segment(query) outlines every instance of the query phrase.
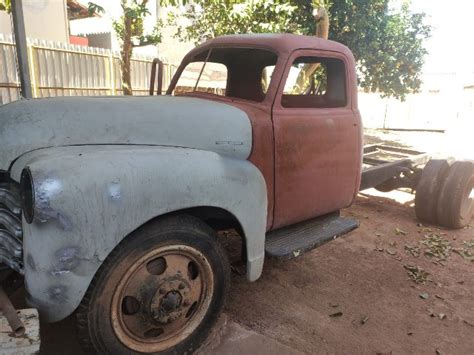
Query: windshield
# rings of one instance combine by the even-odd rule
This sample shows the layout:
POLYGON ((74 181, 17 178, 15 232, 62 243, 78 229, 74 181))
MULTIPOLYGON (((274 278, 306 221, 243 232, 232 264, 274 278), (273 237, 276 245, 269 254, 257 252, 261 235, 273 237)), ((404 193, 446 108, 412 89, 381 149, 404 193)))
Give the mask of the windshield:
POLYGON ((214 48, 198 54, 188 62, 181 74, 172 94, 179 95, 195 92, 205 92, 228 97, 239 98, 261 102, 265 97, 266 90, 269 84, 270 76, 265 72, 264 68, 270 66, 275 66, 277 59, 277 55, 271 51, 252 48, 214 48))

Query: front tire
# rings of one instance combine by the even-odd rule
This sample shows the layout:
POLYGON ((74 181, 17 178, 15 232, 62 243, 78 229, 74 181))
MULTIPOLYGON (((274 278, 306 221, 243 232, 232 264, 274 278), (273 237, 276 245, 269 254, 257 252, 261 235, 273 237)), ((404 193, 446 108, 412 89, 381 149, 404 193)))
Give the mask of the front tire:
POLYGON ((201 221, 191 216, 184 215, 167 217, 145 226, 134 232, 121 243, 117 247, 106 260, 97 273, 76 313, 79 337, 81 343, 87 352, 122 354, 139 353, 163 353, 176 354, 194 352, 206 338, 221 312, 230 283, 230 268, 227 254, 217 240, 214 231, 201 221))

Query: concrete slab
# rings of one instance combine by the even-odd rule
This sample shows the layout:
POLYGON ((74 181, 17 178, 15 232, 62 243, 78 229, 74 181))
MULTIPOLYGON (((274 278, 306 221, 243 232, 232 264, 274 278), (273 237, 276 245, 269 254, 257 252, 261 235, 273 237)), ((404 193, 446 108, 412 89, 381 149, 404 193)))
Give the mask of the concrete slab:
POLYGON ((15 337, 7 320, 0 311, 0 354, 11 355, 17 355, 38 354, 40 347, 40 338, 39 329, 40 329, 38 313, 36 309, 24 309, 16 311, 25 328, 26 332, 23 336, 15 337))
POLYGON ((231 355, 248 354, 271 355, 286 355, 301 354, 301 353, 275 340, 247 329, 232 321, 221 320, 221 321, 211 338, 205 346, 199 350, 198 354, 218 354, 231 355))

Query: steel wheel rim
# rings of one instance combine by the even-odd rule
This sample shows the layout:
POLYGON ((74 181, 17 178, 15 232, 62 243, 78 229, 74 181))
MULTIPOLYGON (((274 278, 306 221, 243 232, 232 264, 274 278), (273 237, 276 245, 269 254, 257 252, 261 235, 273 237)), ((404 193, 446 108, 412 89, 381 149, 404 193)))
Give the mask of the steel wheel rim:
POLYGON ((211 266, 204 255, 193 247, 182 245, 172 245, 158 248, 139 258, 124 274, 114 292, 111 304, 111 320, 114 331, 119 340, 130 349, 140 352, 155 352, 164 351, 177 345, 191 334, 199 325, 205 316, 211 302, 214 284, 214 279, 211 266))

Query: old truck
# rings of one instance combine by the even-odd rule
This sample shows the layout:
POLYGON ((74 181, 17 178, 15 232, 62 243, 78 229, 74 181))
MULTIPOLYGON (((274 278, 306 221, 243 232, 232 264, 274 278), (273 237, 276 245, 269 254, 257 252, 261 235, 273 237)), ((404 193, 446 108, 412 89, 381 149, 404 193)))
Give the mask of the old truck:
MULTIPOLYGON (((75 313, 80 343, 89 351, 101 353, 190 353, 202 343, 221 311, 230 282, 230 268, 227 254, 216 232, 234 228, 242 238, 242 254, 249 282, 261 276, 265 256, 290 259, 358 227, 357 220, 341 217, 338 211, 351 205, 361 188, 375 187, 384 190, 406 187, 417 189, 417 212, 424 221, 452 227, 466 226, 472 215, 473 163, 431 159, 427 155, 407 149, 371 146, 364 149, 361 118, 358 110, 356 68, 351 50, 338 43, 311 37, 277 34, 225 36, 214 39, 188 52, 165 94, 148 97, 83 97, 22 100, 0 107, 0 257, 3 281, 10 284, 20 275, 24 280, 27 302, 38 310, 45 321, 57 322, 75 313), (383 152, 395 154, 397 159, 388 160, 383 152)), ((152 80, 162 76, 155 66, 152 80)))

